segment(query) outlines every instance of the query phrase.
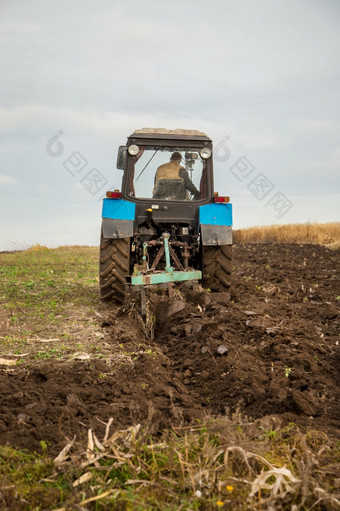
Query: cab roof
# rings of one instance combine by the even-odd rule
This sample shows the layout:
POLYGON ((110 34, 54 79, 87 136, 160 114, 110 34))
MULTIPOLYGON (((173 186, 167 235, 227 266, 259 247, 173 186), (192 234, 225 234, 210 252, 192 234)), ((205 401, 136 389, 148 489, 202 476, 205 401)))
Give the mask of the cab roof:
POLYGON ((176 129, 154 128, 144 128, 135 130, 129 138, 142 138, 165 139, 183 139, 188 140, 193 139, 200 140, 211 141, 207 134, 198 130, 182 129, 176 129))

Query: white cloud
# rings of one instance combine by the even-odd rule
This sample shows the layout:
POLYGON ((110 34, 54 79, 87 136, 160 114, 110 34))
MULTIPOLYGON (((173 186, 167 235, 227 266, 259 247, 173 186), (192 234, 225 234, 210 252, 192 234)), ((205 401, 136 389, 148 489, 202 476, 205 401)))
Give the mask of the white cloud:
POLYGON ((312 134, 325 133, 335 133, 340 134, 340 122, 332 120, 327 120, 305 119, 299 119, 301 120, 296 120, 293 126, 296 130, 303 132, 312 134))
POLYGON ((43 30, 43 27, 33 22, 26 22, 21 20, 17 20, 3 19, 0 23, 0 30, 3 36, 5 33, 12 35, 10 36, 19 35, 24 33, 30 34, 40 32, 43 30))
POLYGON ((15 185, 19 184, 19 181, 15 178, 11 176, 2 174, 0 174, 0 186, 5 185, 15 185))
MULTIPOLYGON (((208 121, 198 115, 190 117, 167 113, 158 114, 154 112, 146 114, 140 112, 128 114, 110 111, 101 111, 89 108, 78 109, 66 108, 58 108, 35 105, 26 105, 21 107, 9 108, 0 108, 0 132, 5 133, 23 130, 27 132, 33 131, 42 133, 47 130, 47 126, 58 126, 66 135, 71 132, 76 134, 85 133, 98 136, 106 137, 111 140, 115 138, 124 143, 127 136, 131 134, 134 130, 146 127, 162 127, 170 129, 178 128, 203 130, 217 143, 227 134, 230 138, 232 143, 237 143, 249 149, 265 149, 281 147, 285 144, 282 138, 264 126, 259 126, 259 118, 253 125, 253 132, 242 132, 237 128, 231 125, 230 121, 214 120, 208 121), (254 128, 258 129, 254 133, 254 128)), ((48 136, 55 135, 48 131, 48 136)))
POLYGON ((56 108, 33 104, 12 108, 6 107, 0 108, 0 132, 5 133, 21 131, 30 132, 42 132, 52 125, 62 129, 66 135, 67 131, 77 133, 88 133, 107 137, 111 139, 117 137, 124 142, 126 137, 136 129, 159 126, 171 129, 175 128, 200 129, 206 131, 208 135, 212 137, 217 136, 221 137, 232 130, 231 125, 223 122, 223 126, 219 121, 207 121, 197 116, 189 117, 168 113, 158 114, 153 112, 148 114, 144 114, 140 112, 127 114, 113 111, 101 111, 90 108, 75 109, 69 108, 56 108))
POLYGON ((332 158, 337 161, 340 161, 340 147, 337 147, 334 151, 332 155, 332 158))
POLYGON ((43 192, 47 192, 52 191, 52 187, 48 185, 44 184, 38 184, 37 187, 37 189, 43 192))
POLYGON ((284 146, 285 144, 284 140, 280 137, 274 134, 270 131, 265 130, 261 133, 253 134, 241 134, 235 135, 234 140, 239 142, 248 150, 269 149, 278 148, 284 146))
POLYGON ((340 170, 340 147, 337 147, 334 151, 331 157, 330 164, 331 168, 340 170))

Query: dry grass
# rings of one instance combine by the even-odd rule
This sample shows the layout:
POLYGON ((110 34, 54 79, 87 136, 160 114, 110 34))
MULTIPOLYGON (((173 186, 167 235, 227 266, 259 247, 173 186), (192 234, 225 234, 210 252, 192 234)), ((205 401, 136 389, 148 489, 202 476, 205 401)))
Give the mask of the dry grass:
POLYGON ((234 231, 234 240, 236 243, 241 242, 271 242, 294 243, 302 243, 328 245, 332 245, 336 247, 340 246, 340 222, 332 222, 321 224, 316 223, 279 225, 267 226, 257 226, 234 231))
POLYGON ((281 428, 279 423, 267 430, 263 419, 254 423, 244 422, 240 416, 229 418, 222 418, 163 433, 162 437, 152 438, 139 425, 110 433, 111 418, 107 424, 104 438, 99 440, 94 431, 88 430, 88 444, 74 452, 74 438, 53 461, 45 455, 34 456, 0 446, 0 509, 27 511, 49 509, 61 511, 82 510, 103 510, 184 511, 225 509, 242 510, 322 511, 339 509, 337 449, 335 440, 318 431, 301 432, 294 423, 281 428))

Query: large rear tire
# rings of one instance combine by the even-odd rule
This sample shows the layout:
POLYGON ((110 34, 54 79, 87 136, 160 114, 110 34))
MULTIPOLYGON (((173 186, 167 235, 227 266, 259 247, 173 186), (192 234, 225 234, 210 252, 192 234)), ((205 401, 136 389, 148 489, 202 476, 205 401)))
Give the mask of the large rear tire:
POLYGON ((100 282, 100 296, 103 301, 109 301, 113 300, 119 303, 123 303, 125 296, 125 277, 129 275, 130 263, 130 238, 114 239, 105 239, 101 234, 100 251, 100 268, 99 272, 100 282))
POLYGON ((220 246, 202 246, 202 281, 203 287, 208 288, 214 292, 222 292, 229 291, 231 284, 232 256, 232 245, 224 245, 220 246))

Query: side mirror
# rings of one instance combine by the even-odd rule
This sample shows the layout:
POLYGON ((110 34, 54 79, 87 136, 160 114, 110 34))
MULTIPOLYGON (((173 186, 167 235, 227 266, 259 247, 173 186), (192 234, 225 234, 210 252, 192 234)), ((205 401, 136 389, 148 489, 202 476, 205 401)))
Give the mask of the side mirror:
POLYGON ((127 147, 125 146, 119 146, 116 165, 117 169, 125 170, 125 167, 127 156, 127 147))

